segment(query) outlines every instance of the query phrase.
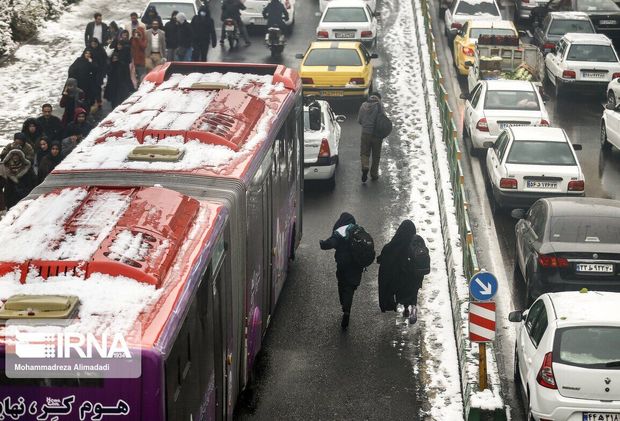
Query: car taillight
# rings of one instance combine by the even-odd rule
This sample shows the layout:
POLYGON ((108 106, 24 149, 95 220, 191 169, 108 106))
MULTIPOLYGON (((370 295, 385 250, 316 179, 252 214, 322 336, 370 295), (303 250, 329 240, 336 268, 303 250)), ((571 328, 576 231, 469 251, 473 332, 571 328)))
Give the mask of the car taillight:
POLYGON ((562 74, 562 78, 567 79, 572 79, 576 78, 576 72, 571 70, 564 70, 562 74))
POLYGON ((541 126, 550 126, 550 124, 547 120, 543 119, 542 118, 539 124, 541 126))
POLYGON ((505 189, 517 189, 518 183, 516 179, 510 178, 501 178, 500 181, 499 187, 505 189))
POLYGON ((485 132, 489 132, 489 129, 488 124, 486 118, 483 118, 479 120, 476 125, 477 130, 485 132))
POLYGON ((302 77, 302 84, 312 84, 314 83, 312 78, 302 77))
POLYGON ((613 73, 612 78, 613 79, 619 78, 620 77, 620 73, 613 73))
POLYGON ((329 35, 328 31, 318 31, 317 33, 317 37, 320 38, 328 38, 329 36, 329 35))
POLYGON ((462 28, 462 24, 460 23, 454 22, 451 24, 451 28, 453 29, 457 29, 457 30, 462 28))
POLYGON ((361 33, 361 37, 364 38, 372 37, 373 35, 372 31, 362 31, 361 33))
POLYGON ((469 56, 474 56, 474 50, 472 48, 465 46, 461 48, 464 55, 469 56))
POLYGON ((286 0, 285 3, 285 7, 286 9, 290 9, 291 8, 291 4, 290 4, 289 0, 286 0))
POLYGON ((568 186, 568 191, 584 191, 585 187, 585 183, 584 180, 577 180, 573 181, 569 181, 568 186))
POLYGON ((352 84, 359 85, 363 85, 365 82, 364 78, 351 78, 349 83, 352 84))
POLYGON ((531 2, 528 0, 522 0, 522 3, 528 4, 531 2))
POLYGON ((551 42, 548 42, 543 44, 543 49, 546 49, 551 50, 555 48, 555 43, 551 42))
POLYGON ((557 257, 553 255, 547 255, 540 254, 538 257, 538 263, 541 267, 546 268, 569 268, 569 263, 567 259, 561 257, 557 257))
POLYGON ((550 352, 545 355, 541 368, 538 373, 537 378, 537 382, 542 386, 546 388, 553 389, 557 389, 556 381, 554 375, 552 367, 552 353, 550 352))
POLYGON ((326 138, 323 138, 321 143, 319 153, 319 157, 330 157, 331 153, 330 154, 330 149, 328 141, 326 138))

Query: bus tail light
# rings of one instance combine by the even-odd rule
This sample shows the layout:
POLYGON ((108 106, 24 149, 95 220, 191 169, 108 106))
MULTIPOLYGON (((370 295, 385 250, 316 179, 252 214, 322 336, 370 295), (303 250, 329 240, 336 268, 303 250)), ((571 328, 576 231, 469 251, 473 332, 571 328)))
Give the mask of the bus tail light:
POLYGON ((476 129, 483 132, 489 132, 489 130, 488 123, 486 118, 483 118, 479 120, 476 125, 476 129))
POLYGON ((500 181, 499 187, 503 189, 517 189, 518 183, 516 179, 512 178, 501 178, 500 181))
POLYGON ((537 382, 542 386, 546 388, 553 389, 557 389, 557 386, 552 367, 552 353, 550 352, 544 355, 545 356, 537 377, 537 382))
POLYGON ((568 191, 584 191, 585 187, 585 183, 584 180, 572 180, 574 181, 569 181, 568 186, 568 191))
POLYGON ((319 157, 330 157, 331 153, 329 145, 327 138, 323 138, 320 147, 319 153, 319 157))

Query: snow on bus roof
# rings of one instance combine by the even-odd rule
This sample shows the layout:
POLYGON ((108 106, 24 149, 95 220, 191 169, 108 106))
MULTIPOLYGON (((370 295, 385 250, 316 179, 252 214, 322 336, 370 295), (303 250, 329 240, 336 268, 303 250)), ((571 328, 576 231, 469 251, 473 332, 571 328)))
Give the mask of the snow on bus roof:
POLYGON ((228 165, 243 161, 265 138, 273 120, 288 92, 282 83, 272 83, 273 76, 237 73, 233 72, 223 73, 210 73, 172 74, 169 79, 158 85, 148 81, 143 82, 138 90, 104 119, 56 169, 56 172, 90 170, 147 170, 188 171, 207 168, 215 172, 228 165), (177 162, 147 161, 130 161, 127 156, 141 144, 176 147, 184 152, 177 162))

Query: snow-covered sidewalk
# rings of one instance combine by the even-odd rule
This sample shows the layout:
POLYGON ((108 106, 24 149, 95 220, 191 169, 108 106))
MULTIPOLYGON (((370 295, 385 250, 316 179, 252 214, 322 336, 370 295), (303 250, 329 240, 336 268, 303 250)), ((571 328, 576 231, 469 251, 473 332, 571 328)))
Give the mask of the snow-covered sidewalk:
MULTIPOLYGON (((383 91, 388 93, 385 103, 389 105, 388 112, 395 124, 401 147, 410 158, 406 166, 394 163, 391 171, 395 177, 403 177, 403 168, 407 168, 414 187, 410 192, 402 192, 404 202, 402 219, 411 218, 418 228, 419 234, 426 240, 431 252, 432 273, 425 278, 419 297, 419 315, 420 331, 422 335, 420 354, 412 357, 419 365, 417 374, 426 386, 426 394, 429 398, 431 420, 454 420, 463 419, 463 406, 458 359, 452 317, 450 294, 447 274, 446 255, 442 233, 439 198, 436 189, 431 142, 429 136, 429 120, 425 103, 424 80, 420 70, 425 64, 420 62, 415 22, 416 17, 411 1, 385 0, 382 4, 381 13, 384 35, 384 46, 390 56, 387 80, 382 81, 383 91)), ((451 200, 451 196, 444 194, 445 200, 451 200)), ((410 333, 416 336, 417 330, 410 333)), ((446 149, 442 143, 439 148, 446 149)))
POLYGON ((84 48, 84 29, 96 11, 102 12, 106 24, 113 20, 122 25, 129 20, 129 14, 134 11, 140 14, 146 3, 142 0, 83 0, 77 5, 72 6, 56 21, 46 22, 40 29, 38 35, 31 42, 20 47, 12 58, 0 68, 0 90, 2 97, 0 104, 0 146, 12 140, 10 134, 21 130, 21 124, 26 118, 40 115, 40 105, 48 102, 57 107, 70 64, 80 55, 84 48))

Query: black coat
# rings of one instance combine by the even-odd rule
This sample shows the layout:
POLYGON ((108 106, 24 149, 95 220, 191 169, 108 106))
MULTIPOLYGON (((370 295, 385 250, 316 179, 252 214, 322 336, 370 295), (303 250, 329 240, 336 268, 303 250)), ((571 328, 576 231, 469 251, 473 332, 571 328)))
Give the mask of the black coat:
POLYGON ((406 219, 399 227, 391 241, 383 247, 381 254, 376 258, 379 265, 379 304, 382 312, 396 310, 396 304, 399 303, 408 305, 414 302, 414 298, 421 284, 421 279, 412 274, 410 257, 412 253, 412 244, 420 238, 416 233, 416 228, 412 221, 406 219))
POLYGON ((241 15, 240 11, 246 9, 246 6, 238 0, 226 0, 222 6, 221 20, 223 21, 226 19, 232 19, 238 22, 241 20, 241 15))
POLYGON ((35 118, 27 118, 24 122, 22 126, 22 133, 26 136, 26 140, 33 148, 33 149, 37 147, 38 141, 43 134, 43 131, 39 124, 35 118), (33 124, 37 127, 35 133, 31 134, 28 129, 28 125, 33 124))
POLYGON ((95 63, 96 67, 97 84, 100 86, 103 84, 103 81, 107 71, 108 57, 106 52, 104 48, 100 45, 96 48, 91 47, 92 53, 93 63, 95 63))
POLYGON ((190 48, 192 46, 193 36, 191 24, 186 21, 182 24, 179 24, 178 29, 178 47, 186 48, 190 48))
POLYGON ((51 173, 56 166, 60 163, 62 159, 60 153, 56 158, 49 154, 45 155, 39 164, 38 169, 38 184, 42 183, 49 173, 51 173))
POLYGON ((111 62, 108 69, 108 78, 104 93, 104 98, 111 102, 112 106, 115 107, 124 101, 134 90, 129 69, 129 64, 120 60, 111 62))
POLYGON ((98 83, 98 70, 94 59, 90 62, 82 56, 78 57, 70 67, 68 73, 70 78, 76 79, 78 83, 78 86, 84 93, 88 106, 92 105, 97 95, 97 91, 102 87, 98 83))
POLYGON ((289 19, 289 15, 284 5, 278 0, 272 1, 262 10, 263 17, 267 18, 267 27, 279 27, 284 30, 284 21, 289 19))
POLYGON ((52 115, 48 118, 41 116, 36 119, 42 131, 48 138, 50 142, 56 140, 60 140, 62 136, 63 129, 61 121, 58 117, 52 115))
POLYGON ((166 43, 166 49, 176 49, 179 45, 179 24, 175 21, 171 20, 165 24, 164 28, 166 43))
MULTIPOLYGON (((93 36, 95 24, 96 22, 92 21, 87 24, 85 31, 85 35, 84 35, 86 47, 90 46, 90 41, 93 36)), ((107 45, 110 37, 109 30, 108 26, 104 23, 102 23, 102 34, 103 40, 100 40, 103 45, 107 45)))
POLYGON ((351 244, 348 237, 347 227, 355 224, 355 218, 350 214, 344 211, 340 216, 333 228, 331 236, 325 240, 319 242, 322 250, 336 249, 334 257, 337 265, 337 271, 339 272, 355 286, 359 285, 363 269, 354 261, 351 248, 351 244))
POLYGON ((141 19, 141 22, 145 24, 146 28, 146 29, 150 29, 152 26, 152 22, 154 21, 158 21, 159 23, 159 28, 163 30, 164 25, 163 24, 162 20, 159 14, 158 14, 155 6, 149 6, 145 12, 141 19), (156 15, 152 16, 148 13, 152 10, 155 14, 156 15))
POLYGON ((193 17, 191 22, 191 26, 193 38, 193 43, 194 47, 208 47, 210 43, 214 48, 217 40, 215 29, 214 22, 209 13, 207 8, 201 7, 198 14, 193 17), (205 16, 200 16, 200 11, 204 11, 208 14, 205 16))

